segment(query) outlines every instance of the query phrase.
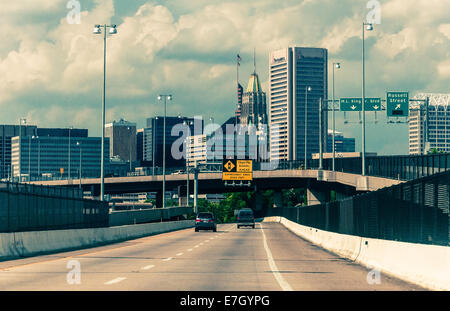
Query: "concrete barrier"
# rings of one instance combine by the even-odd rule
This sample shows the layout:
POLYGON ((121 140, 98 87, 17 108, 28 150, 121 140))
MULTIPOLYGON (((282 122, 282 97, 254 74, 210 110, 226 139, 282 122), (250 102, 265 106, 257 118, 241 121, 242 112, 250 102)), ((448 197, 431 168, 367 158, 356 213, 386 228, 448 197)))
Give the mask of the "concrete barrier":
POLYGON ((0 260, 10 259, 10 258, 34 256, 47 253, 64 251, 96 246, 128 240, 156 234, 194 227, 194 220, 192 220, 132 225, 102 228, 82 229, 56 230, 9 233, 0 233, 0 260))
POLYGON ((434 290, 450 290, 450 247, 444 246, 429 245, 385 240, 366 238, 329 232, 297 224, 282 217, 269 217, 264 219, 264 222, 279 222, 292 232, 297 235, 313 243, 342 257, 349 259, 370 269, 375 269, 383 273, 423 287, 434 290))

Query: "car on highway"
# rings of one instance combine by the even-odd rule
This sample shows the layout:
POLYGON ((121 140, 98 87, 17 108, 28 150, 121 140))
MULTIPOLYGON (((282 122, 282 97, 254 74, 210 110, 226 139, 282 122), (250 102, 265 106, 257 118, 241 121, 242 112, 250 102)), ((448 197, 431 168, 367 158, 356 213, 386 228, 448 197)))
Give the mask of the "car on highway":
POLYGON ((207 212, 199 212, 195 220, 195 232, 199 232, 199 230, 211 230, 214 232, 218 231, 217 230, 217 224, 213 213, 207 212))
POLYGON ((255 226, 255 223, 253 211, 252 209, 246 208, 247 209, 242 209, 238 212, 237 219, 237 227, 238 229, 243 226, 249 226, 253 228, 254 230, 255 226))

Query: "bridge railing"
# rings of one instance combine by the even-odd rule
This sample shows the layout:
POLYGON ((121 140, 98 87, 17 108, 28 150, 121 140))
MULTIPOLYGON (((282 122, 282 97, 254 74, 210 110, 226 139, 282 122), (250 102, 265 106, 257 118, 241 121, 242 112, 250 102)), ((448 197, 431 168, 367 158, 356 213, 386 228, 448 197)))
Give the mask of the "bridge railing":
MULTIPOLYGON (((437 173, 450 170, 450 152, 443 154, 421 155, 391 156, 371 156, 367 157, 365 162, 366 170, 366 175, 392 179, 407 180, 412 180, 423 177, 430 176, 437 173)), ((335 158, 335 171, 356 174, 362 174, 362 163, 361 158, 335 158)), ((304 160, 298 161, 281 161, 273 168, 284 170, 304 169, 304 160)), ((307 160, 307 169, 319 169, 319 159, 307 160)), ((322 169, 326 170, 332 170, 332 159, 323 159, 322 169)), ((260 170, 261 164, 256 162, 253 170, 260 170)))
POLYGON ((319 205, 288 208, 268 208, 265 216, 283 216, 290 220, 306 226, 328 231, 371 238, 428 244, 450 245, 450 222, 449 217, 450 195, 450 170, 435 175, 418 179, 376 191, 359 195, 343 200, 319 205))

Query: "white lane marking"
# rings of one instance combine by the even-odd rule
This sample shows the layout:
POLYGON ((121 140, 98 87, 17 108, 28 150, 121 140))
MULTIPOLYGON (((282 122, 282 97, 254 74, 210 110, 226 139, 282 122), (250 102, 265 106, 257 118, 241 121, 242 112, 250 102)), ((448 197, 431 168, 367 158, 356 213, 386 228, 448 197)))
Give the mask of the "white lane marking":
POLYGON ((275 278, 282 289, 284 291, 293 291, 293 290, 289 284, 282 276, 278 271, 278 269, 276 265, 271 252, 269 248, 267 243, 265 234, 262 226, 260 223, 261 230, 263 237, 264 247, 268 258, 268 262, 271 270, 274 275, 275 278))
POLYGON ((173 257, 171 257, 163 259, 163 261, 169 261, 173 259, 173 257))
POLYGON ((181 253, 177 253, 176 256, 180 256, 184 254, 185 253, 179 252, 181 253))
POLYGON ((140 269, 144 270, 147 270, 152 268, 156 266, 152 265, 149 265, 147 266, 146 266, 140 269))
POLYGON ((198 244, 200 245, 204 245, 203 241, 202 243, 198 244))
POLYGON ((198 245, 193 246, 196 248, 197 248, 200 246, 198 245))
POLYGON ((187 250, 188 252, 189 250, 189 252, 193 250, 192 248, 187 250))
POLYGON ((203 242, 210 242, 210 240, 206 240, 203 242))
POLYGON ((118 283, 126 279, 126 277, 119 277, 117 278, 112 280, 104 283, 105 285, 109 285, 118 283))

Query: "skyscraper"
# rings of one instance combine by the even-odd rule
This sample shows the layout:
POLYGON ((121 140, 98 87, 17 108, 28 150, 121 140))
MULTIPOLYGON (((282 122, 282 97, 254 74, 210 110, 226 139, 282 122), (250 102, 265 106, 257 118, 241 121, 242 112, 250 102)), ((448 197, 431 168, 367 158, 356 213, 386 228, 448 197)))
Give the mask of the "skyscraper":
POLYGON ((415 102, 411 105, 410 110, 409 135, 409 154, 425 154, 429 151, 434 149, 439 152, 450 152, 450 112, 449 108, 450 104, 450 94, 432 94, 420 93, 414 99, 425 100, 429 97, 429 104, 427 109, 425 102, 415 102))
MULTIPOLYGON (((319 152, 319 99, 327 100, 327 70, 328 54, 326 49, 318 48, 291 47, 271 52, 269 59, 269 112, 271 160, 300 160, 305 158, 305 145, 307 153, 307 158, 311 159, 311 154, 319 152), (305 130, 306 132, 306 145, 305 144, 305 130), (311 90, 307 91, 309 86, 311 90)), ((327 120, 323 116, 322 129, 322 138, 323 146, 326 146, 327 120)))
POLYGON ((105 125, 105 137, 110 137, 110 157, 119 156, 123 161, 136 161, 136 123, 129 122, 122 119, 121 118, 118 122, 114 121, 111 123, 105 125))
MULTIPOLYGON (((172 145, 182 137, 184 133, 177 131, 182 128, 189 129, 189 133, 198 135, 203 133, 203 120, 193 118, 189 118, 180 116, 176 117, 172 116, 166 116, 166 137, 165 141, 166 147, 166 167, 181 167, 185 166, 185 149, 182 150, 183 155, 179 158, 174 154, 172 152, 172 145), (172 131, 174 128, 176 129, 173 133, 172 131), (178 125, 178 129, 175 128, 178 125)), ((144 131, 143 136, 144 161, 154 163, 156 167, 162 167, 164 156, 163 150, 164 136, 164 116, 158 116, 153 118, 147 118, 147 127, 144 131)))
POLYGON ((37 127, 34 125, 0 125, 0 179, 6 179, 12 176, 12 172, 14 168, 11 163, 12 137, 18 136, 20 135, 24 140, 23 136, 35 136, 37 127))
POLYGON ((266 101, 266 94, 262 90, 259 78, 255 71, 250 76, 250 77, 246 91, 243 95, 242 100, 242 106, 240 118, 240 124, 244 126, 252 124, 257 127, 261 124, 267 124, 266 101))

